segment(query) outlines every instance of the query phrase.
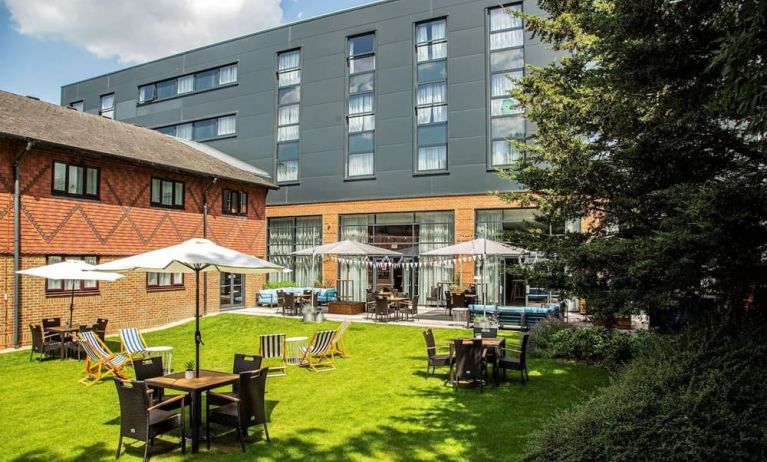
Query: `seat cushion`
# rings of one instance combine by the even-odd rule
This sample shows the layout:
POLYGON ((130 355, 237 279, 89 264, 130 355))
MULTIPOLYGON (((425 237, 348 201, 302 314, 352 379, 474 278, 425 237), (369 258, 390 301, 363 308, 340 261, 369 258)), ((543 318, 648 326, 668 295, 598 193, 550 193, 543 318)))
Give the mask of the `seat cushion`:
POLYGON ((515 369, 517 370, 521 368, 521 364, 518 358, 502 357, 498 359, 498 363, 500 367, 510 369, 515 369))
POLYGON ((452 357, 448 354, 442 354, 438 355, 434 355, 429 358, 429 363, 432 365, 446 365, 450 364, 451 358, 452 357))

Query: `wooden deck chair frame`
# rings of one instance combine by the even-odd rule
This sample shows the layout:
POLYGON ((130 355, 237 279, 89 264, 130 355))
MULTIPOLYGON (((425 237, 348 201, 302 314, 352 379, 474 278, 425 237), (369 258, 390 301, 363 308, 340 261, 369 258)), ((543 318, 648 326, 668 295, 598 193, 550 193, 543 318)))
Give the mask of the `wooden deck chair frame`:
POLYGON ((302 366, 310 368, 313 372, 321 372, 335 370, 333 344, 336 332, 335 330, 326 330, 324 331, 316 331, 313 335, 304 353, 301 363, 302 366))
POLYGON ((120 354, 116 355, 112 353, 104 343, 92 331, 85 331, 78 334, 81 343, 86 353, 85 367, 81 373, 86 376, 78 381, 88 387, 89 387, 99 382, 108 377, 118 377, 127 381, 128 377, 122 365, 130 361, 128 357, 120 354))
POLYGON ((259 354, 264 361, 279 358, 282 364, 281 366, 269 366, 268 376, 272 377, 287 376, 287 370, 286 347, 285 343, 286 334, 268 334, 259 336, 259 354))
POLYGON ((346 348, 344 334, 348 328, 351 324, 351 320, 344 320, 337 330, 332 343, 333 353, 338 355, 344 358, 351 358, 346 348))
POLYGON ((121 354, 127 356, 133 367, 133 359, 143 359, 147 357, 147 351, 146 353, 147 344, 139 330, 135 328, 123 328, 119 330, 120 344, 120 348, 121 354), (135 338, 127 338, 128 342, 127 343, 125 333, 129 331, 132 336, 135 332, 135 338), (135 349, 134 346, 141 346, 140 350, 135 349))

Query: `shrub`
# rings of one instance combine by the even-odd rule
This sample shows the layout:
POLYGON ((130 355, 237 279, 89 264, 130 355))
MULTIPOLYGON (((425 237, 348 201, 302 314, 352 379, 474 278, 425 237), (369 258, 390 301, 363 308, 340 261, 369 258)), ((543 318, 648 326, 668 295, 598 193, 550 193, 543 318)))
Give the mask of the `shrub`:
MULTIPOLYGON (((680 335, 657 338, 644 345, 645 350, 616 377, 613 383, 585 402, 552 418, 545 428, 533 437, 527 451, 526 461, 590 461, 601 460, 642 461, 767 460, 767 400, 763 399, 767 378, 767 345, 764 341, 767 331, 767 314, 751 313, 743 318, 716 322, 698 323, 680 335)), ((640 336, 639 343, 648 340, 640 336)))
POLYGON ((294 281, 268 281, 263 285, 263 289, 274 289, 290 287, 296 287, 297 283, 294 281))

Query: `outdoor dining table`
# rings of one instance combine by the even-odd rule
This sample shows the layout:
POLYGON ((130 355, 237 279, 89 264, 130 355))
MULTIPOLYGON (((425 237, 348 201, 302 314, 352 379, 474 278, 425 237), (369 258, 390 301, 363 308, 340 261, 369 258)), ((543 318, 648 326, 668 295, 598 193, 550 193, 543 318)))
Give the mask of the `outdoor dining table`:
POLYGON ((66 344, 65 339, 65 334, 75 333, 79 331, 80 325, 73 325, 69 326, 64 325, 60 326, 56 326, 47 328, 45 332, 50 332, 59 334, 61 338, 60 355, 60 359, 65 359, 66 344))
MULTIPOLYGON (((493 338, 482 338, 482 345, 489 355, 492 352, 494 360, 498 360, 502 349, 506 348, 506 339, 503 337, 497 337, 493 338)), ((474 338, 462 338, 464 345, 469 345, 473 342, 474 338)), ((495 362, 493 364, 493 378, 495 379, 498 372, 495 362)), ((451 343, 451 355, 453 355, 452 347, 451 343)))
POLYGON ((235 383, 239 378, 238 374, 226 373, 209 370, 200 369, 199 376, 191 379, 186 379, 183 372, 176 373, 154 378, 146 379, 145 383, 150 386, 171 389, 189 393, 191 397, 191 404, 192 452, 195 453, 199 451, 200 437, 201 413, 201 402, 202 392, 235 383))
POLYGON ((392 303, 395 305, 395 309, 397 314, 397 318, 401 317, 400 316, 401 303, 405 301, 410 300, 406 297, 400 296, 386 296, 388 302, 392 303))

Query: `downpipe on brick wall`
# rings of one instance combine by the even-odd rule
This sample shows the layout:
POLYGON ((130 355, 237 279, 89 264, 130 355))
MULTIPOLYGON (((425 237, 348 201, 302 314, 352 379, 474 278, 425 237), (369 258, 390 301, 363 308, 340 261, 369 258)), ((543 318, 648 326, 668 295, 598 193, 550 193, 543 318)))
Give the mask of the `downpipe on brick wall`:
POLYGON ((19 274, 21 253, 20 249, 21 245, 20 213, 21 205, 20 174, 20 164, 22 159, 33 147, 35 141, 28 141, 24 150, 18 155, 14 161, 14 246, 13 269, 13 289, 14 293, 13 314, 13 347, 18 349, 21 345, 21 332, 20 299, 21 295, 20 278, 19 274))
MULTIPOLYGON (((206 188, 203 193, 204 197, 203 206, 203 238, 207 239, 207 226, 208 204, 208 195, 210 190, 216 183, 218 179, 217 177, 213 177, 213 178, 206 188)), ((207 299, 208 279, 208 275, 206 271, 203 275, 203 316, 207 315, 207 299)))

